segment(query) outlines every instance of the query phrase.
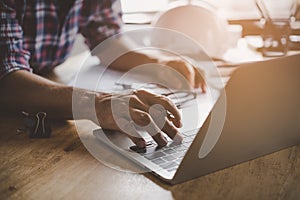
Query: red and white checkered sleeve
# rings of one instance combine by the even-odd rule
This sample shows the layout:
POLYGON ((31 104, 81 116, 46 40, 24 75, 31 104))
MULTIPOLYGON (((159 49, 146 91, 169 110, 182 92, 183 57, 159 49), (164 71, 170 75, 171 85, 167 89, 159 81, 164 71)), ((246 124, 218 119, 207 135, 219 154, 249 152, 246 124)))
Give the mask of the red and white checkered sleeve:
POLYGON ((23 32, 21 27, 19 23, 22 10, 22 1, 8 0, 1 0, 0 3, 0 50, 1 48, 0 55, 0 80, 5 76, 10 73, 17 70, 24 70, 31 71, 29 64, 30 53, 22 48, 23 40, 23 32))
POLYGON ((82 9, 81 13, 80 26, 80 32, 84 36, 86 40, 86 44, 88 45, 91 50, 107 38, 120 32, 121 27, 123 22, 122 21, 122 16, 120 0, 85 0, 82 9))

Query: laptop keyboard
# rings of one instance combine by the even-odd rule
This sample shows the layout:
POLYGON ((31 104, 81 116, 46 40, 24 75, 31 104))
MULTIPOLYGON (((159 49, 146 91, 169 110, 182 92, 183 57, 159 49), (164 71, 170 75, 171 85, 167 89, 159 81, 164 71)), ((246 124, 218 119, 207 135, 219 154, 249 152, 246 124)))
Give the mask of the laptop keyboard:
POLYGON ((175 171, 178 167, 190 146, 197 132, 198 131, 190 131, 186 133, 181 134, 183 135, 183 140, 181 144, 173 145, 172 140, 168 140, 168 144, 164 147, 162 148, 158 148, 157 144, 152 140, 146 142, 146 148, 144 149, 137 149, 136 146, 130 147, 130 149, 138 153, 145 158, 153 163, 170 172, 171 172, 175 171))

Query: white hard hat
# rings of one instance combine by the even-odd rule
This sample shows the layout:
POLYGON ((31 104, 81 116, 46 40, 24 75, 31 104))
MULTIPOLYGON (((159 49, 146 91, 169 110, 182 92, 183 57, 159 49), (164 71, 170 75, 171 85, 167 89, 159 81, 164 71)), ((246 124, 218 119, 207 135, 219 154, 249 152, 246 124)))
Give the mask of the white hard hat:
MULTIPOLYGON (((193 4, 189 3, 181 4, 173 6, 165 11, 160 13, 156 16, 152 22, 153 27, 156 27, 170 29, 182 33, 191 38, 199 44, 201 45, 208 55, 218 58, 222 58, 224 54, 229 47, 229 41, 228 24, 226 20, 217 14, 217 9, 206 2, 200 1, 196 1, 199 3, 193 4)), ((161 43, 165 43, 170 42, 171 38, 158 38, 157 36, 156 40, 161 43)), ((177 46, 176 48, 181 48, 181 44, 171 44, 177 46)), ((183 49, 187 49, 186 47, 183 49)))

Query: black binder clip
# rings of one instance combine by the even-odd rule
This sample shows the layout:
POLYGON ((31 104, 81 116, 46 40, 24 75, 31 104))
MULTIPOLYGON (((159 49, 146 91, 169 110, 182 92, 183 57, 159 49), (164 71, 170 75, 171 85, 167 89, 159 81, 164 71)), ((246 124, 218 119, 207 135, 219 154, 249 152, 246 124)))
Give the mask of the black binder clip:
POLYGON ((34 115, 31 115, 23 111, 22 114, 25 115, 24 123, 27 130, 28 128, 29 132, 29 137, 32 138, 49 138, 51 135, 51 128, 46 118, 47 116, 48 115, 44 112, 39 112, 34 115))

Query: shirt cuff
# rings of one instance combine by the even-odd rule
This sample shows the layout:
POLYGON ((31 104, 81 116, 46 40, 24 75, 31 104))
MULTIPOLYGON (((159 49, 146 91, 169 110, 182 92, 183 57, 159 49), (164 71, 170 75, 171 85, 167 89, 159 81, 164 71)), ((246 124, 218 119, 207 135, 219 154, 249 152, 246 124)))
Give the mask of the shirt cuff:
POLYGON ((25 70, 31 73, 32 73, 32 69, 30 68, 16 67, 12 67, 14 68, 10 68, 10 69, 0 73, 0 81, 5 77, 13 72, 21 70, 25 70))
POLYGON ((11 53, 2 60, 2 63, 0 63, 0 81, 6 76, 11 73, 15 71, 21 70, 25 70, 31 72, 32 72, 32 68, 30 68, 29 63, 30 54, 25 51, 24 52, 16 53, 11 53))

